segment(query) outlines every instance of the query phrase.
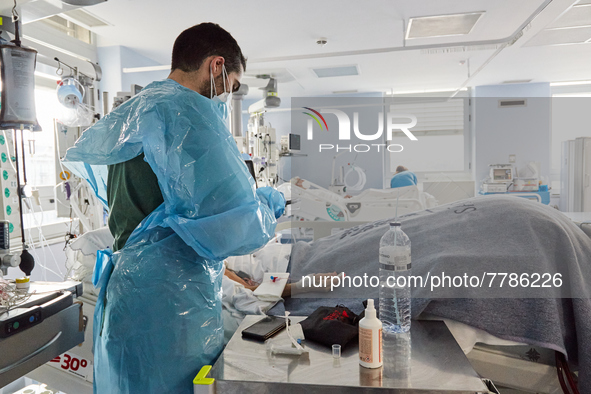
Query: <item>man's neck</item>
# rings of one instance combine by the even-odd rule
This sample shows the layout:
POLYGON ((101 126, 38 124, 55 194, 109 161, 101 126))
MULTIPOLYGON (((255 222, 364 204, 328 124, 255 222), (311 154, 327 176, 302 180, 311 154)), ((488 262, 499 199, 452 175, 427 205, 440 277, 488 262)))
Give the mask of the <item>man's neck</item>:
POLYGON ((172 71, 168 77, 168 79, 172 79, 181 85, 198 93, 203 95, 202 89, 201 88, 202 84, 199 79, 195 72, 185 72, 181 70, 177 69, 172 71))

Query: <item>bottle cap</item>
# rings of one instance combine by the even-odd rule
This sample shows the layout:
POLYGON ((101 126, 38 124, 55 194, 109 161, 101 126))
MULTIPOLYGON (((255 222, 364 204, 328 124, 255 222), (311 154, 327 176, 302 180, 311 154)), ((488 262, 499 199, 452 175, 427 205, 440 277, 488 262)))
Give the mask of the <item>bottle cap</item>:
POLYGON ((368 299, 367 304, 367 306, 365 312, 365 317, 370 318, 375 318, 376 316, 376 311, 373 299, 368 299))
POLYGON ((27 277, 22 277, 24 278, 19 278, 15 279, 15 282, 20 284, 27 283, 31 280, 27 277))
POLYGON ((393 227, 394 227, 397 226, 395 227, 401 226, 401 223, 399 222, 390 222, 390 226, 393 227))

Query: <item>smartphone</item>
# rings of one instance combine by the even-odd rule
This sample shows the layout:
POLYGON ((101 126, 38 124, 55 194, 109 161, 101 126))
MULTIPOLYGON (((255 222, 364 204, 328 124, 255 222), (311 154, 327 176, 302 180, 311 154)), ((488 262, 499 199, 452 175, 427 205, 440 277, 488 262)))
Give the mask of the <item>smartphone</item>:
POLYGON ((256 340, 264 342, 266 340, 272 337, 282 330, 286 327, 286 319, 283 317, 272 316, 268 316, 248 327, 242 331, 243 338, 247 338, 256 340))

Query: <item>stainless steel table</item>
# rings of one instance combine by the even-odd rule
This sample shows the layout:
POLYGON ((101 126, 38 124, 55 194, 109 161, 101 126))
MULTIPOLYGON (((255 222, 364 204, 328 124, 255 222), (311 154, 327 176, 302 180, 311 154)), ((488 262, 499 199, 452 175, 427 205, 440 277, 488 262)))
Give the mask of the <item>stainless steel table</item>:
MULTIPOLYGON (((0 388, 13 381, 23 376, 59 355, 78 345, 84 341, 84 327, 82 311, 82 304, 75 303, 46 318, 40 323, 10 337, 0 339, 0 388)), ((57 283, 45 282, 31 282, 31 289, 41 293, 58 290, 69 290, 75 297, 82 293, 82 283, 70 281, 57 283)), ((22 306, 29 306, 30 302, 25 302, 22 306)))
MULTIPOLYGON (((304 341, 309 353, 301 356, 271 355, 263 343, 242 339, 241 334, 242 330, 262 318, 261 316, 247 316, 242 323, 213 367, 209 376, 216 378, 216 393, 339 393, 371 393, 375 391, 401 394, 420 393, 489 393, 488 389, 474 370, 444 323, 439 321, 413 321, 410 333, 384 336, 384 366, 377 369, 366 369, 359 366, 357 343, 351 344, 343 350, 341 358, 333 359, 330 349, 309 341, 304 341)), ((284 329, 276 338, 288 340, 284 329)), ((304 317, 290 317, 293 322, 301 321, 304 317)))

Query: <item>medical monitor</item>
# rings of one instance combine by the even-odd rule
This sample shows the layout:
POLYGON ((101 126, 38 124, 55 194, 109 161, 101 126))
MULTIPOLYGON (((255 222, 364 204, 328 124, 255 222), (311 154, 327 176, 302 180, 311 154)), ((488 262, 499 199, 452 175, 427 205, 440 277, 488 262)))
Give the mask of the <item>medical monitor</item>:
POLYGON ((255 181, 255 186, 258 188, 254 166, 254 164, 252 160, 245 160, 245 162, 251 175, 255 181))

